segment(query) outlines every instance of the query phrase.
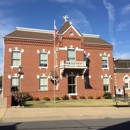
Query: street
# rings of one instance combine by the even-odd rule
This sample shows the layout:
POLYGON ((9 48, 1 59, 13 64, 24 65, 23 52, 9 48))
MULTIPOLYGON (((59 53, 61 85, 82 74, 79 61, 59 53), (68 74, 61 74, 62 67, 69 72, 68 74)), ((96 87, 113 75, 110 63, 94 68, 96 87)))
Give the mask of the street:
POLYGON ((118 118, 116 119, 106 118, 104 119, 95 119, 77 120, 71 120, 53 121, 44 121, 26 122, 9 122, 11 123, 4 122, 0 122, 0 130, 44 130, 42 129, 47 130, 117 130, 115 129, 122 130, 129 130, 130 128, 130 118, 118 118))

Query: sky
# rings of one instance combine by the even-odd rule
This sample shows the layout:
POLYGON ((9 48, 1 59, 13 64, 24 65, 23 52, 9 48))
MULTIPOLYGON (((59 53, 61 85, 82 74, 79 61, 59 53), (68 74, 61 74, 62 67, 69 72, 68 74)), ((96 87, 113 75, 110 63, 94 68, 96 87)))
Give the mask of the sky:
POLYGON ((68 17, 68 21, 71 21, 74 27, 82 33, 89 34, 93 34, 100 35, 101 38, 112 44, 113 44, 113 53, 114 59, 130 59, 130 0, 0 0, 0 75, 2 75, 3 65, 3 61, 4 57, 3 52, 3 37, 16 29, 16 27, 33 28, 38 29, 53 30, 54 26, 54 20, 56 20, 56 24, 58 31, 60 28, 64 23, 64 21, 63 16, 67 15, 68 17))

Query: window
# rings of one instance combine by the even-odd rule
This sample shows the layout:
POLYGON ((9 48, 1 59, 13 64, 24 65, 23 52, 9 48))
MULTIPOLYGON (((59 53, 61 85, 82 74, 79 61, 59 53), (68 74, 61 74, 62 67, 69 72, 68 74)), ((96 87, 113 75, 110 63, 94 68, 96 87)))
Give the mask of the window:
POLYGON ((18 77, 12 77, 11 80, 11 91, 14 91, 12 92, 17 91, 18 91, 19 84, 19 80, 18 77))
POLYGON ((124 80, 125 84, 125 88, 129 88, 129 77, 125 77, 124 80))
POLYGON ((20 51, 12 51, 12 66, 17 66, 21 65, 21 55, 20 51))
POLYGON ((104 91, 109 91, 110 90, 109 87, 109 77, 103 77, 103 85, 104 91))
POLYGON ((41 77, 40 80, 40 90, 43 91, 48 90, 48 81, 47 77, 41 77))
POLYGON ((108 68, 108 56, 107 55, 103 55, 102 58, 102 68, 108 68))
POLYGON ((68 49, 68 61, 75 61, 75 50, 73 49, 68 49))
POLYGON ((42 53, 44 52, 40 53, 40 67, 47 67, 48 65, 48 54, 46 53, 42 53))
POLYGON ((85 89, 89 88, 89 76, 85 76, 85 89))
POLYGON ((68 93, 76 93, 76 77, 74 76, 69 76, 68 79, 68 93))

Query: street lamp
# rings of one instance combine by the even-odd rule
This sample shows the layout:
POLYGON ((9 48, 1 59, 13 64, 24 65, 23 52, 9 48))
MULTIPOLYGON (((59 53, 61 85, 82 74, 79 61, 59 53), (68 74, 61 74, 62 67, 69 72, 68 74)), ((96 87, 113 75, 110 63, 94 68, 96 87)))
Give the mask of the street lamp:
POLYGON ((20 82, 20 78, 22 73, 22 66, 19 66, 18 69, 18 75, 19 81, 17 82, 19 82, 18 86, 19 88, 19 92, 21 92, 20 82))

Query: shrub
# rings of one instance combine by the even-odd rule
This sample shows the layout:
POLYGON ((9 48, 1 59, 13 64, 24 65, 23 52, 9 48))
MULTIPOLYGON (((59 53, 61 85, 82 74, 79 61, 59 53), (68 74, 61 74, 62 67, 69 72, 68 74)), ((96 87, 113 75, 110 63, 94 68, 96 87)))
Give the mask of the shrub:
POLYGON ((80 95, 80 99, 85 99, 85 96, 82 95, 81 97, 80 95))
POLYGON ((103 96, 105 99, 111 99, 112 97, 111 93, 109 92, 105 92, 103 96))
POLYGON ((37 97, 33 97, 33 101, 39 101, 39 98, 37 97))
POLYGON ((93 97, 94 96, 90 95, 89 94, 88 99, 93 99, 93 97))
POLYGON ((50 98, 47 96, 45 96, 44 99, 46 101, 50 101, 50 98))
POLYGON ((97 96, 96 99, 101 99, 101 96, 97 96))
POLYGON ((128 97, 128 93, 125 93, 125 97, 128 97))
POLYGON ((62 94, 62 100, 69 100, 68 95, 64 94, 63 96, 62 94))
POLYGON ((59 96, 56 95, 55 98, 55 100, 60 100, 59 96))
POLYGON ((76 100, 77 98, 77 96, 73 95, 71 97, 72 100, 76 100))
POLYGON ((12 92, 12 95, 16 102, 18 102, 18 105, 24 106, 26 102, 27 101, 32 99, 32 96, 27 92, 19 92, 15 91, 17 92, 12 92))

